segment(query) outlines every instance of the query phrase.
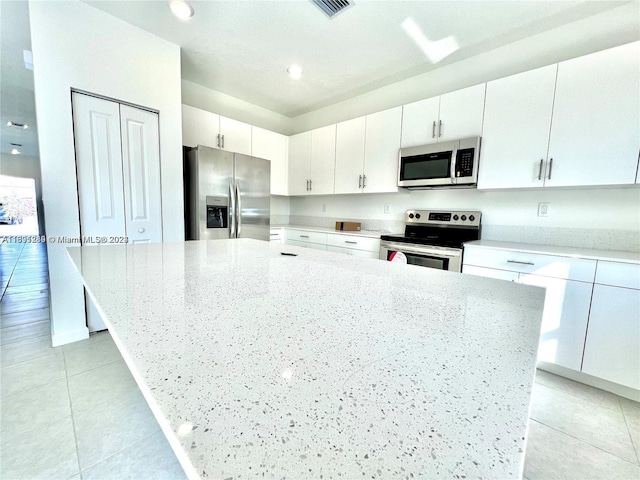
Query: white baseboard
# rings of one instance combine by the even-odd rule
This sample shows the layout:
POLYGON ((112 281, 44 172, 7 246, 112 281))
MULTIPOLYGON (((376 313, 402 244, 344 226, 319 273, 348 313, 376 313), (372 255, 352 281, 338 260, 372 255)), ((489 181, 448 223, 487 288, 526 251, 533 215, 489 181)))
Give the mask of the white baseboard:
POLYGON ((640 402, 640 391, 629 387, 612 382, 578 371, 550 363, 538 361, 537 368, 566 378, 598 388, 635 401, 640 402))
POLYGON ((89 338, 89 330, 85 325, 84 327, 70 331, 56 334, 52 334, 52 346, 55 347, 71 343, 89 338))

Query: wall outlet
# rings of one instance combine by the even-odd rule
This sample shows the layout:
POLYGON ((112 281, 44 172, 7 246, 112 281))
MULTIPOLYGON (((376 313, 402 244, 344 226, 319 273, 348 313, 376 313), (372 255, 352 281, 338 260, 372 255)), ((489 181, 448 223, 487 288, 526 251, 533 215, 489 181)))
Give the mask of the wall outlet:
POLYGON ((540 202, 538 205, 538 210, 537 215, 540 217, 547 217, 549 216, 550 202, 540 202))
POLYGON ((326 203, 323 203, 322 206, 322 212, 325 213, 326 213, 327 208, 326 203))
POLYGON ((389 214, 390 212, 390 204, 384 204, 384 212, 385 214, 389 214))

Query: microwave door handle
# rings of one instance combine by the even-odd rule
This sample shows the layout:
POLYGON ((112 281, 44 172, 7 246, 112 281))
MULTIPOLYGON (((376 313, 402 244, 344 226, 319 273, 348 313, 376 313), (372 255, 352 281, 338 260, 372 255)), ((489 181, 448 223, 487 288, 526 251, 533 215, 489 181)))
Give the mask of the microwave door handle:
POLYGON ((452 156, 450 170, 450 175, 451 183, 456 185, 457 181, 455 174, 457 158, 457 148, 455 148, 452 153, 452 156))

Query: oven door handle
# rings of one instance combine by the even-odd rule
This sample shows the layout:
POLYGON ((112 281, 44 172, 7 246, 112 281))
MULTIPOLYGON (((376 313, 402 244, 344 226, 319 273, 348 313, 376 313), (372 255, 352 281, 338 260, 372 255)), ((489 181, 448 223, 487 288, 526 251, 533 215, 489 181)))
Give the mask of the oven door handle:
POLYGON ((416 247, 410 244, 387 242, 382 241, 381 244, 381 249, 393 250, 398 251, 427 255, 451 258, 460 257, 462 253, 462 250, 452 249, 442 250, 444 249, 436 249, 425 247, 416 247))

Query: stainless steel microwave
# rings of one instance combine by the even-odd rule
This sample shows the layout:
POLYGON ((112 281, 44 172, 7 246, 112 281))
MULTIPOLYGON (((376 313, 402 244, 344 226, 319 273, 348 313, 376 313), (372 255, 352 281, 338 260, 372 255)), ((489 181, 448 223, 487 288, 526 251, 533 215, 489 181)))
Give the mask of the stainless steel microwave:
POLYGON ((481 137, 472 137, 458 140, 427 145, 400 149, 398 172, 398 186, 412 189, 442 187, 474 187, 477 183, 478 165, 481 137))

